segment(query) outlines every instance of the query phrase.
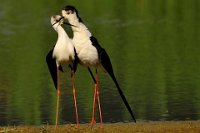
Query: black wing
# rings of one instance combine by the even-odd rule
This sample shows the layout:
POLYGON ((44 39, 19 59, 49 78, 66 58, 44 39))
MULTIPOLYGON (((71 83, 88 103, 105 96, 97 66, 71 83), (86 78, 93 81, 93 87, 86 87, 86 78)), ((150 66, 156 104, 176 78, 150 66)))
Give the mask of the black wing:
POLYGON ((135 122, 136 122, 136 120, 134 116, 130 106, 127 101, 126 98, 123 93, 115 77, 112 66, 110 59, 107 53, 104 48, 101 47, 98 42, 96 38, 92 36, 90 38, 91 42, 92 40, 92 44, 95 48, 96 46, 96 48, 98 52, 99 59, 101 63, 104 68, 109 74, 113 80, 115 84, 122 99, 128 110, 132 117, 135 122))
POLYGON ((114 77, 114 74, 111 62, 109 57, 107 53, 104 48, 102 48, 95 37, 91 36, 90 39, 92 43, 93 46, 96 47, 98 54, 99 59, 101 63, 104 68, 109 74, 111 77, 114 77))
MULTIPOLYGON (((71 69, 71 73, 73 69, 74 73, 76 72, 79 61, 78 54, 77 56, 76 49, 74 48, 75 57, 72 65, 70 63, 69 66, 71 69)), ((71 75, 72 77, 72 72, 71 75)))
POLYGON ((75 57, 75 58, 73 62, 74 72, 75 73, 76 72, 79 61, 79 59, 75 48, 74 47, 75 57))
MULTIPOLYGON (((56 60, 52 57, 53 51, 53 49, 47 54, 46 59, 46 60, 50 73, 54 83, 55 88, 57 89, 57 69, 56 60)), ((59 69, 63 69, 61 67, 61 65, 59 69)))

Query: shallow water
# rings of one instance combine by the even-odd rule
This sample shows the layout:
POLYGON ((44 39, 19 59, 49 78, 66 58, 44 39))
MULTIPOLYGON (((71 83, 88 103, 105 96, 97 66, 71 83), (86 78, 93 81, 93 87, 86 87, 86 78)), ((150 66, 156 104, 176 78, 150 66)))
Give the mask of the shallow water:
MULTIPOLYGON (((46 55, 56 42, 57 35, 50 24, 50 16, 56 14, 60 14, 60 9, 65 5, 71 4, 76 6, 83 20, 93 34, 108 53, 111 59, 116 77, 135 115, 136 119, 141 121, 152 120, 193 120, 200 119, 200 56, 199 51, 200 47, 199 43, 200 29, 200 2, 197 0, 184 1, 172 0, 150 0, 127 0, 123 2, 111 1, 98 1, 86 0, 83 2, 75 1, 63 2, 42 0, 38 1, 25 1, 3 0, 0 6, 0 23, 1 27, 0 32, 0 94, 0 125, 17 124, 27 124, 38 125, 42 123, 47 123, 54 124, 55 118, 56 94, 45 60, 46 55)), ((99 69, 100 87, 100 95, 104 122, 132 121, 130 116, 121 99, 113 82, 109 76, 99 69)), ((90 76, 86 68, 79 66, 75 78, 75 82, 77 90, 77 100, 80 122, 82 123, 89 122, 91 117, 94 85, 90 76)), ((60 123, 75 123, 75 118, 70 73, 68 66, 64 68, 65 73, 61 74, 61 90, 60 115, 59 119, 60 123)), ((72 36, 70 28, 66 26, 65 28, 68 34, 72 36)), ((96 121, 99 122, 97 111, 96 113, 96 121)))

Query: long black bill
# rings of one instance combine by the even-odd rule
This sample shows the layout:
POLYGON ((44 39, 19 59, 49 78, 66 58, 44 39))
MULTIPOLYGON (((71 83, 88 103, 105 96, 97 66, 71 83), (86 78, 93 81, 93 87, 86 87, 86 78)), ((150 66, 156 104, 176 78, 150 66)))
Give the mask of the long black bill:
POLYGON ((64 17, 62 17, 59 19, 53 24, 51 25, 53 26, 57 23, 61 21, 64 17))
MULTIPOLYGON (((59 19, 53 24, 51 25, 53 26, 57 23, 61 21, 64 17, 62 17, 59 19)), ((66 22, 64 22, 64 24, 75 27, 78 27, 76 26, 66 22)))
POLYGON ((76 26, 66 22, 64 22, 64 24, 75 27, 78 27, 76 26))

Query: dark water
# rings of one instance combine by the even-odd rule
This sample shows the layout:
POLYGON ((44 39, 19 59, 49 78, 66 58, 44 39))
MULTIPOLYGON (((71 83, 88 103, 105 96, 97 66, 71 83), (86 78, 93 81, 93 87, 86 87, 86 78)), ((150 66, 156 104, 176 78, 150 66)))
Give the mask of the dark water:
MULTIPOLYGON (((50 15, 60 14, 60 9, 64 6, 70 4, 75 5, 78 9, 81 17, 90 30, 98 39, 101 44, 107 51, 111 59, 116 76, 134 112, 136 119, 140 121, 153 120, 195 120, 200 119, 200 22, 200 0, 189 0, 185 1, 175 0, 132 0, 118 1, 114 0, 110 1, 106 0, 64 1, 48 1, 50 0, 27 1, 1 0, 0 9, 0 112, 0 125, 27 124, 38 125, 42 123, 47 123, 54 124, 55 120, 56 93, 45 60, 45 56, 55 43, 57 35, 50 24, 50 15)), ((108 75, 99 70, 100 78, 100 95, 103 113, 103 122, 132 121, 130 116, 121 99, 114 84, 108 75)), ((79 66, 75 79, 77 91, 77 100, 80 122, 89 122, 91 117, 94 84, 86 68, 79 66)), ((75 116, 69 67, 66 66, 63 74, 61 74, 61 92, 60 123, 75 123, 75 116)), ((69 27, 65 27, 70 37, 72 34, 69 27)), ((99 122, 97 111, 96 113, 96 121, 99 122)))

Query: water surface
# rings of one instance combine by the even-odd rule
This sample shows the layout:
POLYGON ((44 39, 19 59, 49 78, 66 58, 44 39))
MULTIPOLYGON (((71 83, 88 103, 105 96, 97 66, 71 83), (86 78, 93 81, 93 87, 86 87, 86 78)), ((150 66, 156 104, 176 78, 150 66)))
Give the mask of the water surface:
MULTIPOLYGON (((57 35, 50 24, 50 15, 60 14, 60 9, 64 6, 70 4, 76 6, 84 22, 96 38, 109 54, 116 77, 134 112, 136 119, 140 121, 157 120, 195 120, 200 119, 200 56, 199 52, 200 48, 199 40, 200 32, 200 4, 199 0, 182 1, 174 0, 136 0, 114 1, 98 1, 86 0, 82 2, 78 1, 49 1, 45 0, 35 1, 26 1, 2 0, 0 7, 0 23, 1 27, 0 32, 0 103, 0 125, 26 124, 37 125, 44 123, 54 124, 55 120, 56 93, 45 60, 46 55, 56 42, 57 35)), ((120 97, 114 84, 110 77, 99 69, 100 83, 100 95, 104 122, 132 121, 132 120, 120 97)), ((90 76, 86 68, 79 66, 75 78, 75 82, 77 90, 77 100, 80 122, 84 123, 89 122, 91 117, 94 85, 90 76)), ((73 94, 71 85, 70 72, 68 66, 65 66, 64 71, 61 75, 61 92, 60 115, 59 119, 60 123, 75 123, 75 115, 73 101, 73 94)), ((72 38, 72 33, 69 27, 65 26, 67 32, 72 38)), ((96 121, 99 122, 98 114, 96 111, 96 121)))

